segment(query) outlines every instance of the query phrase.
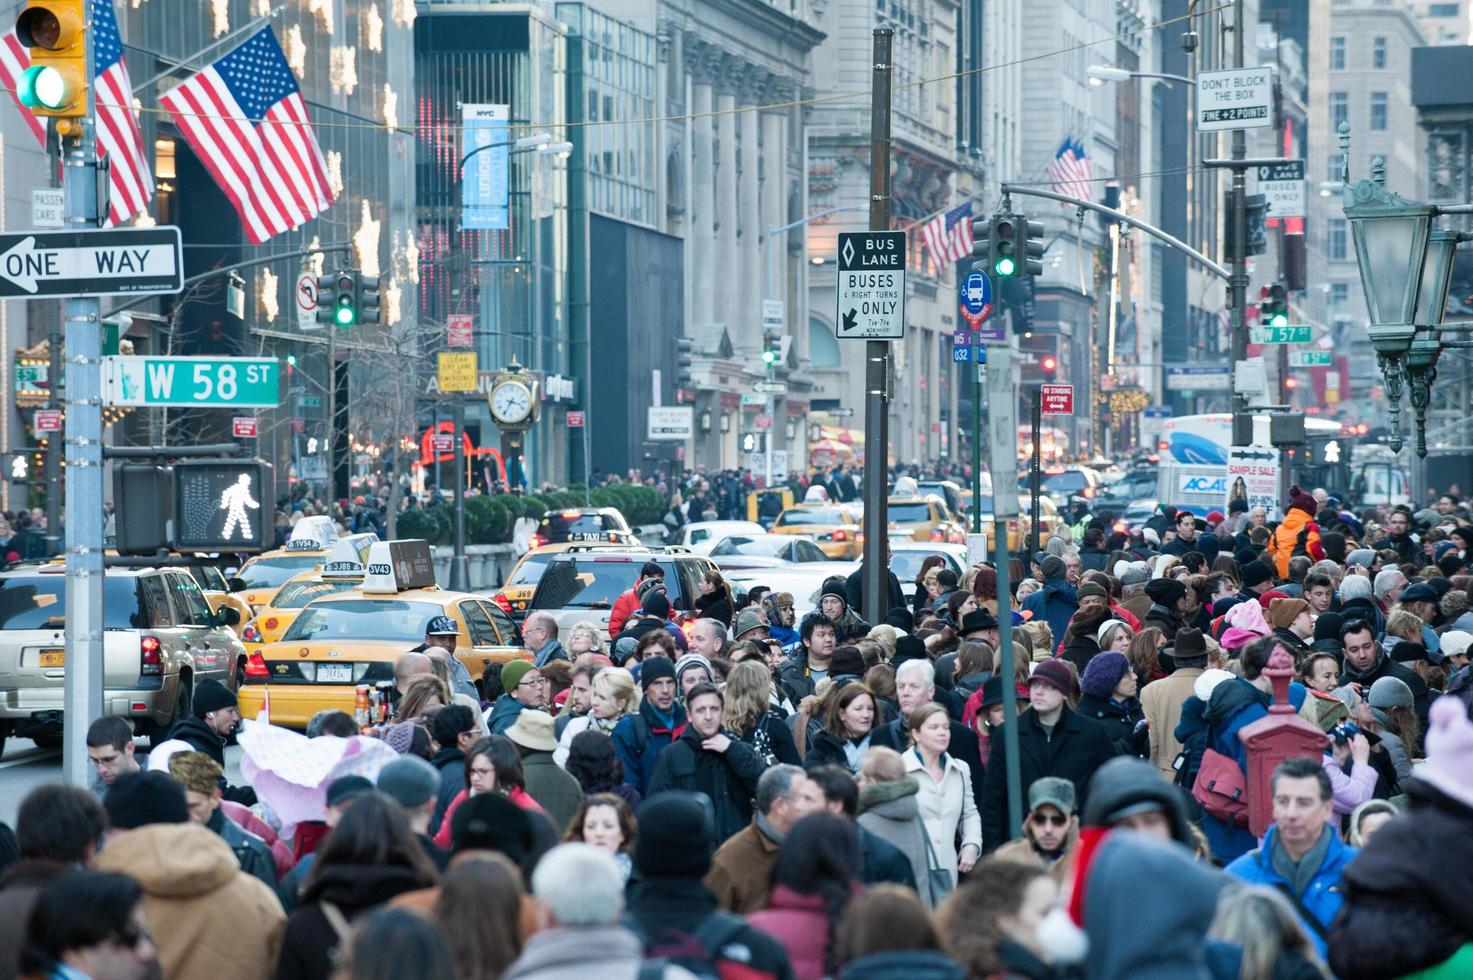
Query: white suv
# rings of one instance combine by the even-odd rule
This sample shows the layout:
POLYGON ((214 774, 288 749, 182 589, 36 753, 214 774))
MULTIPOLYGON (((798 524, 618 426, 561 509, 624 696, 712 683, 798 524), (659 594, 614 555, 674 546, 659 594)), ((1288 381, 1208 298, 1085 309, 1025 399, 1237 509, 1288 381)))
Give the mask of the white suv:
MULTIPOLYGON (((235 689, 243 675, 247 654, 227 622, 237 615, 232 609, 215 614, 187 568, 149 569, 108 569, 104 583, 104 714, 130 717, 140 733, 160 740, 177 721, 189 716, 194 682, 209 676, 235 689)), ((32 738, 44 746, 61 744, 65 677, 65 567, 59 563, 23 566, 0 573, 0 751, 9 734, 32 738)))

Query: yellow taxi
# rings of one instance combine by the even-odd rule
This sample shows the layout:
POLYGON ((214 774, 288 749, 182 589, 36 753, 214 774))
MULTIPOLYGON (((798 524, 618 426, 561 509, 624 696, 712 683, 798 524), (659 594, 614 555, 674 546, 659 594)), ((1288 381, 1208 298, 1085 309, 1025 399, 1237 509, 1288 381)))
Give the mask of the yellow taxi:
POLYGON ((966 532, 963 526, 953 518, 946 505, 938 495, 918 496, 894 496, 887 498, 887 514, 889 535, 893 538, 907 538, 918 541, 936 541, 956 543, 965 543, 966 532))
POLYGON ((247 718, 257 718, 269 694, 271 723, 301 730, 319 710, 338 710, 354 714, 358 686, 392 685, 394 662, 401 654, 423 642, 426 625, 435 616, 450 616, 461 630, 455 655, 477 679, 489 664, 529 658, 521 646, 515 625, 502 609, 486 597, 440 589, 435 584, 432 556, 424 540, 377 542, 370 547, 362 583, 346 591, 320 596, 308 602, 278 642, 260 645, 249 657, 238 696, 240 712, 247 718))
POLYGON ((774 534, 798 534, 811 535, 820 549, 830 560, 856 560, 861 558, 863 542, 860 511, 843 504, 812 504, 806 503, 785 509, 778 516, 770 530, 774 534))
MULTIPOLYGON (((551 563, 552 557, 575 547, 581 550, 596 550, 600 545, 573 541, 542 545, 531 549, 517 561, 502 587, 490 599, 516 621, 520 622, 525 617, 529 603, 543 574, 551 563)), ((624 551, 640 547, 638 543, 620 545, 609 542, 606 547, 624 551)))
POLYGON ((254 616, 249 616, 239 635, 249 652, 253 652, 264 644, 276 642, 292 624, 305 606, 315 598, 347 591, 362 583, 369 547, 378 539, 373 534, 354 534, 340 539, 335 543, 321 566, 291 577, 254 616))
POLYGON ((774 519, 784 510, 793 506, 795 499, 792 490, 786 487, 775 487, 755 490, 747 495, 747 519, 752 522, 761 524, 765 527, 770 527, 774 519))

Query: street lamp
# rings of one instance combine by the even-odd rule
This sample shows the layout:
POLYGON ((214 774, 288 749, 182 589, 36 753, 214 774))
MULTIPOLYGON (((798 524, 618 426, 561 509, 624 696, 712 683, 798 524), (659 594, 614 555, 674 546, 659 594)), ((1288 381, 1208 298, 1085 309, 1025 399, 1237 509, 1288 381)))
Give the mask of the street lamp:
POLYGON ((1094 87, 1101 87, 1107 82, 1123 82, 1135 78, 1150 78, 1190 85, 1196 84, 1192 78, 1176 74, 1134 71, 1107 65, 1096 65, 1087 67, 1086 74, 1089 79, 1089 84, 1094 87))

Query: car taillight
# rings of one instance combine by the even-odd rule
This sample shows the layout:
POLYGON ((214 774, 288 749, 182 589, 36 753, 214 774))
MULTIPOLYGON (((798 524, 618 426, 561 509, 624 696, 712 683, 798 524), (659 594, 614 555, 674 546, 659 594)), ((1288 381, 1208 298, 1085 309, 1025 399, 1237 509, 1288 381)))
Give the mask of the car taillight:
POLYGON ((140 639, 140 674, 145 675, 160 675, 162 670, 161 657, 161 644, 157 637, 145 636, 140 639))
POLYGON ((534 534, 530 540, 530 547, 535 549, 549 543, 539 534, 534 534))
POLYGON ((930 535, 930 541, 944 541, 946 536, 943 531, 939 528, 933 528, 930 535))
POLYGON ((270 630, 274 630, 278 627, 279 623, 278 619, 274 617, 269 617, 263 624, 264 628, 270 630))
POLYGON ((258 643, 262 642, 262 635, 253 620, 245 626, 242 631, 241 638, 243 642, 258 643))
POLYGON ((497 605, 510 616, 513 612, 513 608, 511 604, 502 593, 499 592, 491 597, 491 601, 497 605))
POLYGON ((1096 490, 1092 487, 1086 487, 1081 490, 1081 495, 1086 498, 1094 498, 1096 490))
POLYGON ((833 532, 831 536, 831 540, 836 541, 846 541, 850 539, 847 531, 841 529, 833 532))
POLYGON ((269 671, 263 656, 260 652, 253 652, 249 657, 246 664, 245 675, 248 678, 263 678, 269 676, 269 671))

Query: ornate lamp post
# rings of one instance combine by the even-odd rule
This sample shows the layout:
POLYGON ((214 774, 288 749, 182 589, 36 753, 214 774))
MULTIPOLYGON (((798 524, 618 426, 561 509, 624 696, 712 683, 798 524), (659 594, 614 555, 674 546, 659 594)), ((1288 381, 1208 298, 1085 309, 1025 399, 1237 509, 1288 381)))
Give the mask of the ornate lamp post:
POLYGON ((1414 410, 1415 448, 1418 456, 1423 459, 1427 455, 1426 432, 1426 414, 1431 402, 1431 391, 1437 375, 1436 366, 1443 344, 1438 330, 1444 319, 1456 246, 1464 237, 1460 232, 1434 228, 1430 234, 1422 271, 1421 284, 1414 319, 1416 333, 1406 356, 1406 371, 1410 400, 1414 410))

